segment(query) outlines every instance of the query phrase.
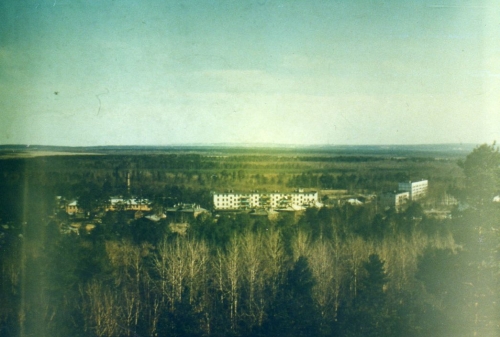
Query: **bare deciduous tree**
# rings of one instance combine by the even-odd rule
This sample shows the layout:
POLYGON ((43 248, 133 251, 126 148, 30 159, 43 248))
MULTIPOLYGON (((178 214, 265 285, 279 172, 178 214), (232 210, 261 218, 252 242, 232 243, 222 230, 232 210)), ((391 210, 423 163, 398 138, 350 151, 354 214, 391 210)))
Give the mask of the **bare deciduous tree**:
POLYGON ((86 314, 86 330, 90 332, 91 331, 98 336, 111 336, 118 335, 119 329, 119 325, 117 319, 119 307, 116 302, 116 295, 111 291, 103 286, 99 281, 94 280, 86 285, 81 287, 80 291, 83 298, 83 304, 86 314))
POLYGON ((227 252, 224 256, 224 263, 226 271, 225 278, 227 285, 227 289, 230 311, 231 330, 236 331, 239 313, 240 287, 241 269, 240 244, 238 237, 233 237, 230 242, 227 252))
POLYGON ((177 238, 173 243, 170 243, 165 240, 161 243, 158 249, 158 254, 153 259, 154 265, 159 277, 159 287, 163 295, 167 297, 169 307, 170 311, 174 312, 176 302, 180 302, 182 299, 183 288, 185 285, 185 281, 187 274, 187 265, 186 252, 181 241, 181 238, 177 238))
POLYGON ((263 237, 261 234, 257 234, 250 232, 246 232, 241 241, 242 259, 242 265, 244 272, 244 285, 246 288, 246 303, 244 315, 248 320, 250 326, 261 325, 263 320, 265 309, 265 297, 264 293, 265 281, 265 274, 263 269, 264 265, 263 246, 263 237))

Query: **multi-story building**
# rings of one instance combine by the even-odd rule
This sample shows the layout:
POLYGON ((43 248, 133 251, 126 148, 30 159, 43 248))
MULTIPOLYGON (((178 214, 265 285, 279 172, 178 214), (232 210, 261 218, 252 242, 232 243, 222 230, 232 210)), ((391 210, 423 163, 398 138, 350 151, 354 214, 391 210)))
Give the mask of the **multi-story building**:
POLYGON ((399 191, 409 192, 410 201, 411 200, 417 200, 421 198, 426 196, 428 191, 428 180, 420 180, 422 181, 412 182, 413 181, 399 183, 399 191))
POLYGON ((409 200, 410 196, 410 192, 389 192, 381 195, 380 200, 380 202, 381 206, 388 207, 394 207, 398 212, 402 210, 403 206, 406 205, 409 200))
POLYGON ((318 195, 317 191, 305 192, 302 190, 298 190, 290 193, 270 192, 258 192, 242 193, 233 191, 222 193, 213 193, 213 199, 214 209, 219 210, 234 210, 243 209, 266 208, 270 208, 275 209, 291 207, 311 207, 318 206, 318 195))

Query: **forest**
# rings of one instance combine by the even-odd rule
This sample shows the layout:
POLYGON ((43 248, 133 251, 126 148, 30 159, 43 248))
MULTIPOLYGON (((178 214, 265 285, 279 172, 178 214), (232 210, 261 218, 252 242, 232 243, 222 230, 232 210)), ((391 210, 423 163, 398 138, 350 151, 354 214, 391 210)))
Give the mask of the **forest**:
POLYGON ((29 157, 0 158, 0 336, 13 336, 498 336, 500 332, 500 224, 500 204, 491 201, 500 193, 500 155, 496 145, 483 144, 462 157, 430 155, 406 156, 365 152, 350 155, 285 151, 253 152, 241 151, 193 152, 85 154, 29 157), (377 193, 395 189, 398 181, 428 178, 432 187, 425 201, 411 203, 402 213, 372 205, 311 208, 301 213, 284 213, 272 219, 245 214, 202 214, 190 220, 186 232, 178 232, 167 219, 158 222, 128 217, 124 211, 106 213, 92 232, 69 235, 60 233, 60 224, 73 220, 58 205, 56 196, 77 200, 92 210, 103 200, 112 195, 137 195, 152 200, 158 209, 180 202, 196 202, 209 209, 211 191, 228 189, 269 190, 299 187, 377 193), (432 218, 423 210, 436 205, 444 192, 454 195, 464 207, 455 206, 447 218, 432 218), (131 176, 130 191, 126 185, 127 175, 131 176))

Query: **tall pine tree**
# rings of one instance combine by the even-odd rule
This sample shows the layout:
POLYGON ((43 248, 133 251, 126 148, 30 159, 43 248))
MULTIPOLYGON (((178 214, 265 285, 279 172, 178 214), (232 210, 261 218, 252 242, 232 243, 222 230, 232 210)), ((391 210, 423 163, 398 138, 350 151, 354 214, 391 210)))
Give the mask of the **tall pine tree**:
POLYGON ((276 300, 269 310, 267 321, 263 325, 264 332, 263 335, 270 336, 317 336, 319 333, 319 312, 312 298, 312 289, 315 283, 306 257, 302 256, 295 262, 293 267, 287 274, 285 281, 279 290, 276 300))

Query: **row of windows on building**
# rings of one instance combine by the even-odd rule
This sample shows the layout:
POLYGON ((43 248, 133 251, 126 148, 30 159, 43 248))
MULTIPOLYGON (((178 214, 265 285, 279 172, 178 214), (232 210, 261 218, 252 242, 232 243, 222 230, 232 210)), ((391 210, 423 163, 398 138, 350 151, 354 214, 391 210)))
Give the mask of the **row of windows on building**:
POLYGON ((288 204, 294 204, 301 205, 314 203, 318 201, 317 192, 310 192, 306 193, 250 193, 252 194, 244 193, 221 193, 223 194, 214 193, 214 204, 215 208, 238 208, 266 206, 276 207, 288 204))

